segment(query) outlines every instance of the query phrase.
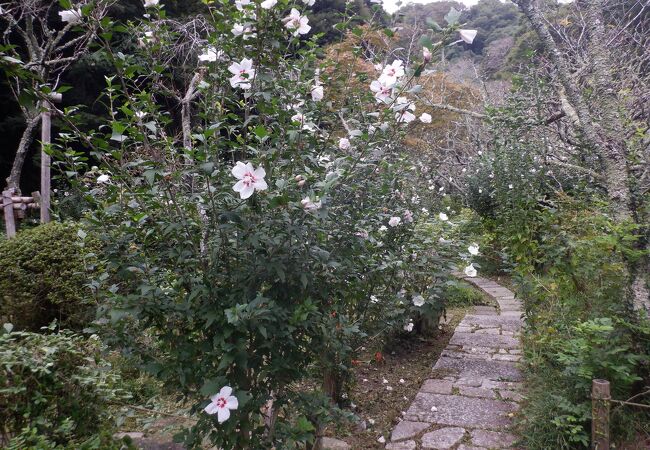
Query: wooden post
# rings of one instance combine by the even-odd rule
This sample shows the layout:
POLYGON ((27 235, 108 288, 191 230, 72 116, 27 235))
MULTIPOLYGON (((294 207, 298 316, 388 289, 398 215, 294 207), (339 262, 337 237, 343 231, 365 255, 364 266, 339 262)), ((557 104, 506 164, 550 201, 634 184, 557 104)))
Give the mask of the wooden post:
MULTIPOLYGON (((45 152, 45 148, 51 144, 51 114, 49 101, 43 101, 43 107, 41 129, 41 143, 42 147, 41 156, 41 186, 40 191, 41 195, 40 204, 40 219, 41 223, 49 223, 51 219, 50 217, 51 195, 51 157, 45 152)), ((62 98, 61 94, 53 93, 49 95, 50 101, 60 102, 62 98)))
POLYGON ((44 102, 45 111, 42 112, 41 125, 41 144, 42 148, 41 155, 41 185, 40 190, 41 194, 40 213, 40 219, 41 223, 46 223, 50 222, 50 204, 51 176, 51 157, 45 152, 45 148, 51 143, 51 114, 48 103, 44 102))
POLYGON ((610 384, 608 380, 594 379, 592 382, 592 450, 610 450, 609 422, 610 402, 611 398, 610 391, 610 384))
POLYGON ((13 205, 12 196, 13 192, 11 190, 7 190, 2 192, 2 204, 4 212, 4 218, 7 237, 10 238, 14 237, 16 233, 16 229, 13 209, 13 205))

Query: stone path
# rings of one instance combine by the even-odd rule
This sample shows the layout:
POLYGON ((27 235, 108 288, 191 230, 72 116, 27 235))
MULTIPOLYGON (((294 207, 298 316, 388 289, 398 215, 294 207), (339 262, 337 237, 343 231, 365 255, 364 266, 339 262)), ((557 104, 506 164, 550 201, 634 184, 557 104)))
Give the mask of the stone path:
POLYGON ((449 343, 434 366, 431 379, 426 380, 400 423, 393 429, 390 442, 386 446, 387 450, 440 449, 475 450, 513 448, 516 438, 510 431, 514 414, 522 397, 520 393, 522 377, 517 365, 521 355, 519 336, 522 320, 521 304, 511 291, 490 280, 478 277, 468 278, 463 275, 459 277, 472 284, 492 297, 499 305, 498 311, 495 307, 476 307, 472 313, 466 315, 456 329, 449 343))

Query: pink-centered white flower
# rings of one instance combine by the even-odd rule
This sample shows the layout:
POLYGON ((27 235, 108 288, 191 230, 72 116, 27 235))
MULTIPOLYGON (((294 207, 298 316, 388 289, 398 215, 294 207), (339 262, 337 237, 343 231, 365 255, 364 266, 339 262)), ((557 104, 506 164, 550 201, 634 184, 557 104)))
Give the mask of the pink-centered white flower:
POLYGON ((404 221, 406 223, 412 223, 413 221, 413 214, 410 210, 406 210, 403 215, 404 221))
POLYGON ((260 191, 265 190, 269 187, 264 179, 266 173, 263 167, 259 166, 256 170, 251 163, 245 163, 238 161, 231 171, 232 175, 239 180, 233 187, 234 191, 239 193, 241 199, 246 199, 252 196, 255 191, 260 191))
POLYGON ((317 85, 312 88, 311 92, 311 96, 313 101, 317 102, 321 101, 324 97, 324 91, 323 86, 317 85))
POLYGON ((391 97, 392 91, 392 85, 388 85, 383 82, 379 80, 374 80, 370 85, 370 89, 374 94, 376 101, 381 102, 388 103, 391 97))
POLYGON ((462 41, 466 43, 471 45, 477 34, 477 30, 466 30, 462 29, 458 31, 462 41))
POLYGON ((245 58, 238 63, 234 61, 227 69, 234 75, 230 79, 230 83, 233 88, 238 87, 242 89, 251 89, 251 82, 255 75, 255 71, 252 60, 245 58))
POLYGON ((236 23, 237 24, 234 24, 232 30, 231 28, 231 33, 235 36, 240 36, 244 34, 245 30, 245 29, 244 25, 236 23))
POLYGON ((398 97, 392 108, 395 112, 395 118, 398 123, 408 123, 412 122, 417 117, 411 112, 415 110, 415 104, 407 99, 406 97, 398 97))
POLYGON ((311 25, 308 25, 309 19, 305 16, 301 16, 299 10, 292 8, 289 16, 288 16, 283 20, 286 22, 285 26, 288 30, 292 31, 293 36, 303 35, 308 33, 311 29, 311 25))
POLYGON ((474 268, 473 264, 471 264, 466 267, 465 266, 464 273, 469 277, 475 277, 477 276, 477 272, 476 268, 474 268))
POLYGON ((304 210, 308 212, 312 212, 317 210, 321 208, 322 204, 321 200, 315 202, 310 199, 310 197, 305 197, 305 198, 301 200, 301 204, 304 210))
POLYGON ((422 123, 426 123, 428 124, 432 122, 432 117, 431 115, 427 113, 422 113, 419 118, 422 123))
POLYGON ((82 14, 80 9, 72 9, 68 10, 63 10, 58 13, 62 21, 71 24, 75 24, 80 22, 82 18, 82 14))
POLYGON ((211 402, 203 410, 208 414, 212 415, 217 414, 218 422, 221 423, 225 422, 230 416, 230 411, 238 409, 238 398, 232 395, 232 388, 228 386, 223 386, 219 393, 210 397, 211 402))
POLYGON ((427 63, 431 61, 432 57, 432 52, 427 47, 423 47, 423 59, 425 63, 427 63))
POLYGON ((401 222, 401 218, 399 217, 391 217, 388 223, 391 227, 395 227, 399 225, 401 222))
POLYGON ((219 51, 212 47, 208 47, 203 49, 202 53, 198 56, 199 61, 204 62, 215 62, 223 56, 223 52, 219 51))
POLYGON ((260 5, 262 8, 267 10, 272 8, 277 4, 277 0, 264 0, 260 5))
POLYGON ((340 150, 346 150, 350 149, 351 145, 349 139, 345 138, 341 138, 338 145, 340 150))
POLYGON ((404 76, 405 70, 404 72, 403 62, 400 60, 394 60, 392 64, 385 66, 379 79, 382 82, 387 85, 394 85, 400 77, 404 76))
POLYGON ((251 0, 235 0, 235 5, 238 10, 243 11, 244 7, 250 4, 251 4, 251 0))

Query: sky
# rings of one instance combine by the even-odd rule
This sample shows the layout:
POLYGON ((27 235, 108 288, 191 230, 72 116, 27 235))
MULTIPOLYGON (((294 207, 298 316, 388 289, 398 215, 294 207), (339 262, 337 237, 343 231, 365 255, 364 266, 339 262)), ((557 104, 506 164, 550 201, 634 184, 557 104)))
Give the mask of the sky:
MULTIPOLYGON (((387 12, 391 13, 395 12, 399 8, 397 4, 400 0, 383 0, 383 4, 384 8, 387 12)), ((401 7, 409 3, 419 3, 424 4, 431 3, 435 1, 443 1, 441 0, 401 0, 401 7)), ((456 0, 462 3, 469 7, 476 4, 480 1, 478 0, 456 0)), ((560 0, 560 3, 567 3, 573 0, 560 0)))

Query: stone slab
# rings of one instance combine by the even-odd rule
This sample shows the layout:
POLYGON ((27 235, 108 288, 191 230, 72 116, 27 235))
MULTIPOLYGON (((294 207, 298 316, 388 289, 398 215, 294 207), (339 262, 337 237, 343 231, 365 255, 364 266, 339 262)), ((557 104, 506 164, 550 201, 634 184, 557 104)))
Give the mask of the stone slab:
POLYGON ((441 357, 433 368, 436 369, 445 369, 454 371, 459 376, 465 378, 478 378, 509 381, 522 381, 522 376, 515 363, 504 361, 500 361, 473 359, 462 359, 445 357, 441 357))
POLYGON ((457 427, 446 427, 424 434, 421 440, 422 448, 425 449, 432 449, 445 450, 449 449, 460 442, 465 435, 466 431, 465 429, 457 427))
POLYGON ((477 335, 473 333, 469 333, 456 332, 453 335, 449 343, 452 345, 459 345, 473 347, 487 347, 503 349, 515 349, 520 347, 520 343, 519 340, 511 336, 493 335, 477 335))
POLYGON ((516 405, 512 403, 489 399, 462 397, 464 396, 418 393, 406 413, 405 418, 413 421, 428 422, 443 425, 489 429, 502 429, 511 426, 513 420, 508 415, 516 411, 516 405))
POLYGON ((405 420, 397 424, 397 425, 393 430, 391 434, 391 441, 401 441, 412 437, 429 428, 432 424, 425 422, 417 422, 405 420))
POLYGON ((452 390, 452 382, 448 380, 444 380, 428 379, 423 384, 420 390, 423 392, 442 394, 451 394, 452 390))
POLYGON ((496 448, 507 448, 512 446, 518 440, 515 436, 509 433, 488 431, 484 430, 471 430, 471 441, 473 445, 487 447, 491 449, 496 448))
POLYGON ((386 445, 385 449, 388 450, 415 450, 416 448, 416 442, 412 440, 408 441, 406 441, 395 443, 390 443, 386 445))
POLYGON ((494 391, 488 389, 484 389, 476 387, 459 387, 460 395, 469 397, 490 398, 496 398, 496 395, 494 391))

